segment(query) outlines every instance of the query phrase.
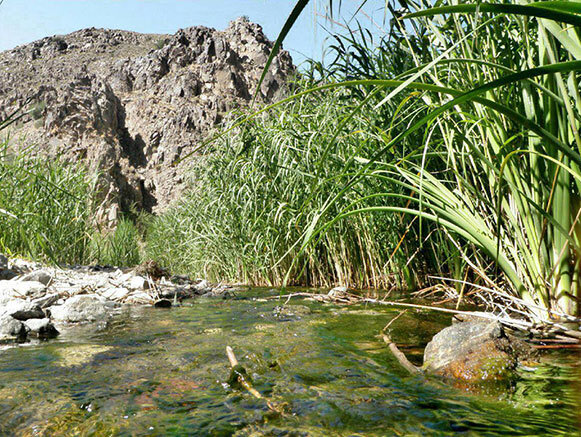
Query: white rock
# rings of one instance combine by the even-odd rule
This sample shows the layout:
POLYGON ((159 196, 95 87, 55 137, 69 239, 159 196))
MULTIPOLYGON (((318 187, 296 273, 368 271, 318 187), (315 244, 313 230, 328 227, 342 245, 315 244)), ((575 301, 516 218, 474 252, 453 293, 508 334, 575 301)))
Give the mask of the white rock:
POLYGON ((126 303, 135 304, 152 304, 154 301, 153 297, 146 293, 142 291, 136 291, 131 294, 125 301, 126 303))
POLYGON ((108 314, 105 304, 105 299, 95 294, 91 294, 89 295, 77 295, 67 299, 63 305, 55 306, 50 308, 51 315, 52 319, 67 322, 74 322, 97 321, 105 319, 108 315, 108 314))
POLYGON ((144 290, 149 288, 149 284, 147 280, 143 277, 141 276, 133 276, 130 281, 128 286, 130 289, 137 290, 144 290))
POLYGON ((13 318, 17 320, 39 319, 46 317, 40 306, 29 301, 19 300, 21 299, 15 299, 8 303, 3 309, 4 314, 8 314, 13 318))
POLYGON ((10 296, 17 297, 37 297, 45 293, 47 287, 40 282, 34 281, 18 281, 2 280, 0 283, 0 295, 10 296))
POLYGON ((204 293, 208 292, 212 290, 212 285, 206 280, 201 280, 201 281, 194 285, 193 286, 194 289, 199 293, 204 293))
POLYGON ((13 301, 17 299, 10 295, 0 294, 0 314, 1 314, 5 313, 3 309, 13 301))
POLYGON ((328 296, 333 298, 337 298, 342 297, 348 292, 348 287, 340 286, 339 286, 332 289, 328 292, 328 296))
POLYGON ((48 318, 41 319, 31 319, 23 322, 25 326, 29 329, 30 333, 35 336, 47 338, 48 337, 56 337, 59 333, 57 329, 54 326, 48 318))
POLYGON ((126 273, 124 274, 123 274, 118 277, 118 281, 123 282, 129 282, 133 276, 133 274, 131 273, 126 273))
MULTIPOLYGON (((44 296, 32 300, 32 302, 38 305, 42 308, 46 308, 58 302, 59 298, 60 298, 58 293, 50 293, 52 294, 47 294, 44 296)), ((63 302, 64 304, 64 299, 63 302)))
POLYGON ((106 298, 107 299, 117 301, 122 300, 127 297, 130 293, 130 291, 126 288, 122 287, 119 287, 115 288, 109 288, 104 290, 100 292, 100 295, 106 298))
POLYGON ((39 282, 47 286, 53 281, 53 277, 45 271, 39 270, 38 271, 34 271, 23 275, 16 280, 23 282, 34 281, 39 282))
POLYGON ((27 327, 21 322, 7 315, 2 315, 0 318, 0 341, 13 340, 25 340, 27 332, 27 327))

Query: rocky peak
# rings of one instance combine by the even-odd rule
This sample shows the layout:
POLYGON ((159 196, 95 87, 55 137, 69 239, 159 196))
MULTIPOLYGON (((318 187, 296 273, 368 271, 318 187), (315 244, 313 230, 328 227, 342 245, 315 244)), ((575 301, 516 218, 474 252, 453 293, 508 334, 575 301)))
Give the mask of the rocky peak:
MULTIPOLYGON (((173 35, 157 35, 105 29, 83 29, 67 35, 50 37, 0 53, 0 118, 27 102, 29 113, 10 133, 11 148, 34 145, 36 153, 84 161, 90 169, 100 173, 99 187, 104 206, 102 214, 114 220, 117 210, 126 210, 132 205, 151 211, 161 210, 181 193, 187 161, 176 165, 182 156, 195 150, 204 136, 224 119, 231 109, 247 104, 253 95, 272 46, 259 25, 240 17, 222 31, 200 26, 181 29, 173 35)), ((295 71, 289 54, 283 50, 275 59, 260 89, 259 97, 263 102, 276 98, 295 71)))

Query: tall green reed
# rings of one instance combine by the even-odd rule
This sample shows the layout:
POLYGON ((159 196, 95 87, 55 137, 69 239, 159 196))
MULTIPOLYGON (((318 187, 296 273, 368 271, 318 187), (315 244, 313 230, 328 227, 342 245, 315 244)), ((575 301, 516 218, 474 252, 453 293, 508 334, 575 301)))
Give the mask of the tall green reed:
POLYGON ((140 260, 138 244, 139 236, 134 223, 122 219, 114 231, 100 231, 95 219, 96 207, 96 193, 93 179, 82 166, 64 162, 58 159, 50 160, 32 154, 30 149, 10 154, 5 144, 0 149, 0 251, 14 256, 24 256, 35 260, 57 264, 97 263, 124 266, 136 265, 140 260))
POLYGON ((422 100, 430 111, 396 136, 384 135, 382 144, 375 153, 357 157, 365 166, 356 175, 347 177, 338 196, 331 196, 304 234, 303 250, 342 219, 369 212, 399 212, 437 223, 448 230, 450 238, 469 266, 488 283, 491 294, 504 296, 507 288, 521 298, 511 300, 514 310, 523 312, 534 320, 575 316, 579 310, 579 234, 580 140, 581 100, 579 90, 579 73, 581 69, 581 8, 577 2, 534 2, 461 4, 452 1, 448 5, 430 9, 428 3, 407 1, 403 5, 416 12, 403 18, 418 20, 414 26, 399 25, 398 40, 412 55, 417 65, 393 81, 353 80, 344 82, 342 86, 390 86, 395 90, 385 93, 377 108, 387 105, 393 107, 393 98, 420 90, 422 100), (367 200, 364 196, 329 221, 320 220, 325 211, 362 179, 384 179, 401 187, 405 193, 385 193, 383 205, 376 207, 359 206, 367 200), (385 159, 385 154, 418 131, 424 133, 423 141, 402 160, 385 159), (493 269, 482 267, 485 257, 494 261, 493 269), (462 247, 468 241, 477 251, 471 254, 462 247), (393 199, 406 199, 409 203, 402 209, 393 199), (368 171, 383 162, 383 171, 368 171))
MULTIPOLYGON (((281 284, 289 270, 292 284, 325 286, 338 283, 364 287, 390 287, 402 281, 393 274, 412 257, 405 243, 395 250, 406 231, 399 215, 393 213, 354 217, 334 225, 318 241, 302 251, 298 241, 315 216, 324 206, 330 193, 336 193, 339 186, 337 174, 349 166, 354 173, 359 166, 351 156, 375 149, 380 139, 365 127, 381 114, 353 112, 361 104, 349 89, 334 92, 303 96, 281 106, 267 117, 260 117, 225 136, 208 158, 196 165, 193 177, 196 183, 185 199, 173 209, 154 219, 148 230, 148 255, 174 270, 219 280, 242 281, 257 284, 281 284)), ((330 218, 359 196, 398 188, 380 181, 361 181, 352 192, 343 196, 326 213, 330 218)), ((408 283, 416 282, 411 267, 408 283)), ((410 265, 418 266, 419 255, 410 265)), ((366 204, 377 205, 371 197, 366 204)), ((307 86, 306 82, 298 85, 300 90, 307 86)), ((415 233, 413 228, 406 236, 410 237, 415 233)))
POLYGON ((91 196, 91 183, 82 169, 74 165, 66 166, 56 161, 31 157, 29 153, 8 154, 5 146, 0 153, 0 238, 0 251, 55 263, 84 261, 88 260, 88 233, 91 228, 92 213, 91 196))

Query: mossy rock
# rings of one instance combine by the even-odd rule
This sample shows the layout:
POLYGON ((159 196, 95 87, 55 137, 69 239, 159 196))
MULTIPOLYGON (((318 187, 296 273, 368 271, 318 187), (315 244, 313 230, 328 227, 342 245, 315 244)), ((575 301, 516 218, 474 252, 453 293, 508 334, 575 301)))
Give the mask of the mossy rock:
POLYGON ((482 381, 504 380, 513 377, 520 358, 530 358, 532 349, 525 343, 511 336, 507 336, 499 322, 492 322, 466 322, 453 325, 444 329, 435 335, 424 351, 424 363, 423 368, 426 373, 473 382, 482 381))

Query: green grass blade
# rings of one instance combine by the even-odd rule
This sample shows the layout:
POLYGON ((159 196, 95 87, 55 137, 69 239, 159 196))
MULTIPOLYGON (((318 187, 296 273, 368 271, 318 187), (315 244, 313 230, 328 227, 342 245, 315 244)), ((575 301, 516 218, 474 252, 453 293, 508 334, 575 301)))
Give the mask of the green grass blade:
POLYGON ((481 3, 476 4, 466 4, 431 8, 404 15, 404 19, 424 17, 446 14, 471 13, 481 12, 499 14, 516 14, 518 15, 549 19, 555 21, 570 24, 574 26, 581 27, 581 17, 573 13, 565 12, 561 9, 557 9, 530 5, 500 4, 481 3))
POLYGON ((255 101, 260 91, 260 88, 265 78, 269 68, 274 58, 278 53, 281 46, 288 33, 292 28, 300 15, 309 2, 309 0, 298 0, 297 3, 291 12, 274 44, 263 70, 256 89, 253 101, 255 101))

